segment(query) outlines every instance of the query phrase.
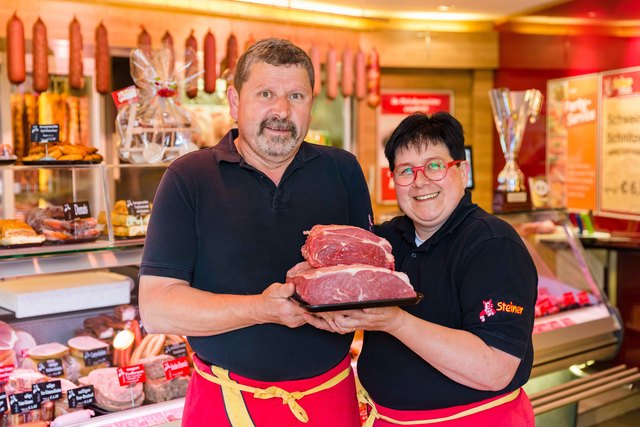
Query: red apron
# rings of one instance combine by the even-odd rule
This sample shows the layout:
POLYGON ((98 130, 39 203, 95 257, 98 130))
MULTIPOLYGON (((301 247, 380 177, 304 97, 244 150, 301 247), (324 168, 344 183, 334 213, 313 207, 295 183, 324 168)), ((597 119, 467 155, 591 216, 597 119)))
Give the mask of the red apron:
MULTIPOLYGON (((353 371, 349 370, 348 374, 345 378, 329 388, 299 397, 296 402, 306 413, 309 422, 305 423, 296 418, 284 398, 278 397, 264 399, 255 397, 252 393, 244 391, 236 392, 244 404, 252 422, 257 427, 325 427, 329 426, 352 427, 360 427, 358 405, 353 371)), ((182 422, 182 426, 195 427, 233 427, 223 397, 222 387, 195 371, 191 378, 186 396, 182 422)), ((274 386, 293 394, 314 389, 339 375, 350 368, 350 359, 348 356, 339 364, 327 372, 316 377, 301 380, 270 382, 256 381, 229 372, 229 378, 241 385, 266 390, 274 386)), ((212 372, 212 368, 194 356, 194 365, 207 376, 212 372)))
MULTIPOLYGON (((532 406, 524 390, 520 389, 516 398, 511 401, 512 393, 470 404, 434 410, 414 411, 406 411, 390 409, 377 404, 375 406, 379 414, 400 422, 423 420, 430 422, 405 424, 413 426, 465 427, 535 427, 535 419, 532 406), (456 418, 456 415, 469 411, 469 414, 456 418), (454 418, 446 420, 437 420, 445 418, 454 418), (492 402, 500 404, 492 406, 492 402), (478 408, 478 412, 474 412, 474 408, 478 408), (499 403, 500 398, 505 402, 499 403), (487 409, 481 409, 484 405, 487 409)), ((395 423, 381 419, 376 419, 373 423, 373 427, 397 427, 401 423, 395 423)))

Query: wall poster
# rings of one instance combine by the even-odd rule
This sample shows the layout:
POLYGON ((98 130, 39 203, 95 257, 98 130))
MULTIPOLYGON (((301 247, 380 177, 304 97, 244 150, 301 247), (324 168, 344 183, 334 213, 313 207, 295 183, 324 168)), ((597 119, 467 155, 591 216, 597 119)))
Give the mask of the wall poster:
POLYGON ((453 113, 453 91, 447 90, 389 90, 381 92, 381 104, 378 110, 377 121, 377 158, 376 163, 377 187, 377 203, 391 205, 396 203, 394 183, 390 176, 387 160, 384 155, 384 147, 392 132, 403 119, 412 113, 419 112, 431 114, 441 111, 453 113))
POLYGON ((549 182, 549 206, 556 208, 566 208, 570 210, 596 210, 597 178, 596 161, 598 126, 597 114, 598 104, 598 74, 592 74, 576 77, 551 80, 547 82, 547 175, 549 182))
POLYGON ((601 73, 602 89, 602 108, 599 149, 598 153, 601 174, 600 196, 600 215, 637 218, 640 212, 640 68, 629 68, 622 70, 617 70, 601 73))

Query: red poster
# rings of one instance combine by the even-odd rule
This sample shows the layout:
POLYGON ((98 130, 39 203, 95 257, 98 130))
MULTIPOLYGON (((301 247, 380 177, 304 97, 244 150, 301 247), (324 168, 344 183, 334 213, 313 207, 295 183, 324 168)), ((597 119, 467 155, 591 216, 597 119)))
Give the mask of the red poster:
POLYGON ((125 386, 147 381, 146 380, 146 376, 142 364, 127 366, 121 368, 117 368, 117 374, 119 382, 121 386, 125 386))
POLYGON ((390 176, 387 160, 384 156, 384 147, 390 135, 400 122, 409 115, 416 112, 422 112, 428 114, 432 114, 440 111, 453 112, 453 91, 419 91, 415 91, 386 91, 381 94, 381 105, 378 111, 377 164, 377 201, 381 204, 396 204, 396 199, 394 183, 390 176))

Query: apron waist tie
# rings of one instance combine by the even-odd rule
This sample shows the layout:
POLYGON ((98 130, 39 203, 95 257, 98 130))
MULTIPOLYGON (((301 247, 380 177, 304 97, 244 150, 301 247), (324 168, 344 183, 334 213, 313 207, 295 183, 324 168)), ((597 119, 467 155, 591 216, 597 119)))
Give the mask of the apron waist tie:
MULTIPOLYGON (((302 392, 298 391, 289 392, 276 386, 271 386, 267 388, 259 388, 240 384, 229 377, 229 371, 211 364, 211 374, 203 371, 194 363, 195 371, 205 379, 221 386, 223 393, 223 398, 228 409, 230 418, 240 420, 249 420, 250 416, 239 392, 243 392, 252 393, 254 398, 263 399, 278 398, 282 399, 282 404, 287 404, 295 417, 303 423, 307 423, 309 419, 306 412, 297 401, 304 397, 330 388, 336 385, 349 376, 351 370, 350 366, 345 369, 332 378, 321 384, 308 390, 302 392)), ((237 425, 254 425, 252 424, 239 424, 237 425)))
POLYGON ((369 406, 372 410, 362 427, 372 427, 376 419, 381 419, 390 423, 400 425, 412 425, 433 424, 457 419, 487 410, 515 400, 520 395, 520 388, 514 391, 497 399, 475 407, 444 417, 422 420, 400 421, 379 413, 373 401, 370 397, 365 389, 360 385, 358 380, 358 401, 369 406))

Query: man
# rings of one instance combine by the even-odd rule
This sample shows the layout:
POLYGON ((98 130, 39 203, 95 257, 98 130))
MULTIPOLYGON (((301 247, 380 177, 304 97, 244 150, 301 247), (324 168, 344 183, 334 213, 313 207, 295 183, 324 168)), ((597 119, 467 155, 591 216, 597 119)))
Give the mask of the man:
POLYGON ((293 284, 283 284, 287 270, 302 260, 300 249, 305 239, 304 232, 316 224, 347 224, 370 229, 372 214, 368 191, 361 168, 352 154, 336 148, 313 145, 303 141, 309 126, 313 97, 314 72, 309 56, 287 40, 269 39, 256 43, 239 58, 233 83, 227 91, 231 115, 239 126, 224 137, 217 146, 182 156, 168 167, 156 194, 140 272, 140 311, 146 330, 186 335, 196 354, 194 362, 197 372, 193 375, 186 398, 183 425, 194 426, 330 426, 359 426, 357 403, 348 353, 352 336, 321 331, 304 323, 303 309, 289 299, 294 292, 293 284))
POLYGON ((391 242, 397 270, 406 272, 415 290, 424 294, 422 302, 415 306, 374 308, 322 314, 325 321, 309 316, 308 321, 319 327, 343 333, 357 329, 365 330, 363 347, 358 362, 358 377, 369 396, 361 394, 372 410, 367 426, 383 427, 397 425, 457 427, 469 426, 534 427, 534 417, 530 402, 521 388, 529 379, 533 358, 532 332, 538 280, 535 266, 522 239, 508 223, 491 215, 472 203, 470 192, 465 190, 470 167, 465 160, 463 128, 449 113, 437 113, 432 116, 418 113, 405 118, 393 132, 384 150, 395 182, 398 203, 404 214, 382 224, 375 232, 391 242))

